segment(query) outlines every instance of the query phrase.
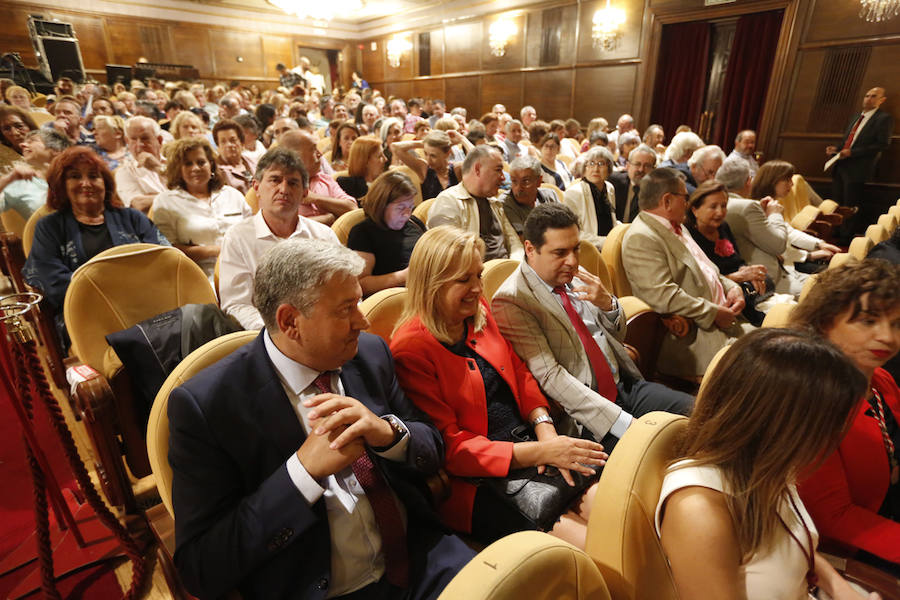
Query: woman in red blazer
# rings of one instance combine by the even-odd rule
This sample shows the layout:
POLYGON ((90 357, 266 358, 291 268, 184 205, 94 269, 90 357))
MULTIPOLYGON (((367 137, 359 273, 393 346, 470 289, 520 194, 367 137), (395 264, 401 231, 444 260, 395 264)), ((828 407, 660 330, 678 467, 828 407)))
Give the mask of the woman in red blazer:
POLYGON ((876 259, 821 272, 809 294, 793 312, 794 325, 821 334, 840 347, 869 380, 870 393, 862 399, 852 416, 848 431, 838 450, 800 484, 800 494, 822 536, 864 551, 863 559, 896 572, 900 572, 900 450, 900 391, 892 377, 881 366, 900 350, 900 266, 876 259))
MULTIPOLYGON (((391 343, 399 382, 414 403, 431 417, 445 439, 446 469, 451 477, 451 494, 440 510, 443 520, 455 530, 465 532, 487 543, 514 531, 529 527, 529 523, 470 478, 506 477, 511 469, 537 467, 542 474, 548 466, 556 467, 571 486, 573 472, 596 478, 594 467, 604 464, 607 456, 596 442, 557 435, 549 414, 547 402, 530 372, 500 333, 482 297, 481 275, 484 244, 477 234, 442 225, 427 232, 419 240, 411 256, 406 309, 391 343), (528 431, 538 441, 519 441, 509 433, 515 428, 528 431)), ((583 548, 589 509, 595 483, 553 527, 551 532, 583 548)))

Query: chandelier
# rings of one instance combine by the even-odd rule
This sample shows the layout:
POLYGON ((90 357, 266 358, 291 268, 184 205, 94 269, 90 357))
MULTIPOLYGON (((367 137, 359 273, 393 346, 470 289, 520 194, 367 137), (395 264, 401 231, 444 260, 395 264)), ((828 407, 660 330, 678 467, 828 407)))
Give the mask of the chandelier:
POLYGON ((270 4, 288 13, 293 14, 302 19, 306 18, 317 20, 329 21, 337 16, 349 16, 354 12, 363 8, 364 4, 363 0, 331 0, 327 2, 317 2, 313 0, 267 0, 270 4))
POLYGON ((621 36, 620 27, 625 23, 625 14, 623 10, 618 8, 611 8, 609 0, 606 0, 606 7, 596 11, 593 16, 592 23, 592 33, 593 47, 601 49, 605 51, 611 51, 617 47, 619 38, 621 36))
POLYGON ((404 52, 408 52, 412 49, 412 45, 409 40, 401 37, 394 37, 387 42, 386 47, 387 57, 389 65, 393 68, 398 68, 400 65, 401 58, 404 52))
POLYGON ((869 22, 880 22, 889 20, 900 13, 900 0, 861 0, 860 17, 869 22))
POLYGON ((489 29, 489 45, 491 50, 491 54, 496 57, 501 57, 505 55, 506 47, 517 33, 517 27, 511 20, 501 19, 492 23, 489 29))

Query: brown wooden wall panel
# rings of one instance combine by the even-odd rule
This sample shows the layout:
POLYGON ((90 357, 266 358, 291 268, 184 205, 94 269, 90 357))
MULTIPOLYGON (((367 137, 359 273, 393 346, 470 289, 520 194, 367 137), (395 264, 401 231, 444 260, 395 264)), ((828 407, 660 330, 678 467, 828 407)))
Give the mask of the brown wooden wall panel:
POLYGON ((260 76, 264 67, 260 35, 256 33, 239 32, 231 30, 210 29, 209 33, 217 74, 224 77, 260 76), (238 62, 238 57, 243 58, 242 62, 238 62))
POLYGON ((414 81, 412 85, 413 95, 421 98, 444 99, 444 79, 423 79, 414 81))
POLYGON ((578 63, 594 61, 638 57, 640 50, 640 44, 643 14, 643 0, 615 0, 611 5, 625 11, 626 19, 616 48, 611 51, 605 51, 593 47, 593 43, 591 33, 593 16, 596 11, 605 7, 605 0, 599 0, 592 2, 587 2, 581 5, 580 16, 580 26, 578 46, 578 63))
POLYGON ((209 30, 202 26, 191 24, 181 24, 171 28, 170 33, 176 56, 189 57, 186 62, 197 68, 201 75, 211 76, 216 73, 216 65, 213 61, 210 45, 209 30))
POLYGON ((0 48, 3 52, 12 51, 18 52, 26 66, 33 66, 37 63, 32 45, 27 31, 28 13, 25 9, 8 5, 0 6, 0 21, 3 25, 0 29, 0 48))
POLYGON ((489 31, 492 24, 501 20, 497 18, 485 20, 483 27, 483 36, 481 41, 482 53, 482 70, 498 70, 523 67, 525 59, 525 28, 527 15, 523 14, 515 17, 500 16, 503 20, 511 22, 515 26, 516 32, 507 45, 503 56, 492 56, 489 40, 489 31))
POLYGON ((628 65, 580 68, 575 71, 574 115, 585 127, 591 118, 604 117, 612 126, 620 115, 632 112, 637 65, 628 65))
POLYGON ((409 99, 412 95, 412 83, 408 81, 404 82, 389 82, 384 85, 384 93, 387 98, 394 96, 405 99, 409 99))
POLYGON ((491 110, 494 104, 499 103, 504 104, 511 114, 517 115, 522 105, 522 95, 523 73, 504 73, 502 74, 487 74, 482 77, 481 90, 481 104, 480 113, 485 113, 491 110))
POLYGON ((534 106, 539 118, 547 120, 560 117, 566 118, 571 114, 572 82, 572 70, 561 70, 525 72, 525 88, 523 104, 534 106))
POLYGON ((63 21, 71 23, 78 39, 84 67, 90 69, 105 70, 105 66, 109 61, 105 42, 104 25, 102 18, 98 16, 86 16, 67 13, 59 13, 55 11, 51 14, 63 21))
POLYGON ((384 81, 385 53, 385 39, 378 39, 376 42, 376 48, 373 52, 371 45, 373 41, 368 41, 364 43, 364 47, 361 52, 362 58, 362 77, 371 82, 384 81))
POLYGON ((262 44, 265 67, 265 76, 278 78, 279 74, 275 68, 278 63, 283 63, 290 69, 293 65, 292 51, 293 41, 290 37, 267 34, 262 36, 262 44))
POLYGON ((896 18, 879 23, 870 23, 859 17, 860 2, 856 1, 850 2, 843 0, 816 0, 812 3, 812 13, 805 41, 814 41, 835 40, 862 37, 868 37, 900 33, 900 24, 896 18))
MULTIPOLYGON (((569 5, 562 7, 561 27, 559 45, 559 65, 566 65, 574 63, 575 58, 575 49, 577 21, 577 5, 569 5)), ((542 17, 543 9, 536 9, 528 12, 528 24, 526 62, 526 67, 540 67, 543 24, 542 17)))
POLYGON ((431 75, 440 75, 444 73, 444 33, 442 29, 430 30, 430 55, 431 75))
POLYGON ((801 131, 805 130, 810 114, 825 56, 825 50, 811 50, 802 52, 799 57, 797 78, 791 99, 791 103, 786 112, 785 130, 792 131, 801 131))
POLYGON ((793 163, 798 172, 807 177, 824 177, 823 166, 827 158, 824 151, 828 144, 836 143, 836 141, 817 139, 804 139, 784 139, 779 143, 774 156, 763 157, 767 159, 783 159, 793 163))
MULTIPOLYGON (((873 47, 867 70, 863 79, 863 84, 858 93, 860 105, 865 91, 877 86, 886 87, 888 98, 881 108, 891 113, 894 118, 894 135, 900 135, 900 90, 897 85, 898 77, 900 70, 900 44, 877 46, 873 47)), ((894 26, 900 31, 900 22, 896 16, 894 26)), ((900 175, 900 170, 896 171, 900 175)))
POLYGON ((471 76, 467 77, 453 77, 445 79, 445 101, 448 109, 459 106, 467 109, 469 119, 476 118, 480 116, 479 110, 480 106, 480 78, 476 76, 471 76))
POLYGON ((481 67, 482 21, 467 23, 450 26, 445 29, 445 48, 444 65, 446 73, 478 71, 481 67))

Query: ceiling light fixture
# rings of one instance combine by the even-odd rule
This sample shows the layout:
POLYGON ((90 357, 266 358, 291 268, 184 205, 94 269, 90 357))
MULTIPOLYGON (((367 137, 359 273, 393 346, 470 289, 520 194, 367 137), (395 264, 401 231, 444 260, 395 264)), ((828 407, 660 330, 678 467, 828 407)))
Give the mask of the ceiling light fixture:
POLYGON ((860 16, 869 22, 883 22, 891 19, 900 12, 900 0, 861 0, 860 16))
POLYGON ((267 0, 270 4, 288 13, 293 14, 302 19, 306 18, 316 20, 329 21, 337 16, 349 15, 364 8, 364 0, 330 0, 326 2, 311 0, 267 0))

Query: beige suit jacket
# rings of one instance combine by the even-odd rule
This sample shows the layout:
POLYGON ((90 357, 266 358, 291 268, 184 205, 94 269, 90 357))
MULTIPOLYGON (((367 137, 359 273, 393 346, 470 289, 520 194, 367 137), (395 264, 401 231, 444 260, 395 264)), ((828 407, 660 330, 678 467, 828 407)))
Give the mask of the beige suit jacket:
MULTIPOLYGON (((667 331, 664 337, 657 366, 661 372, 682 377, 700 377, 717 351, 753 327, 739 321, 727 331, 720 330, 714 323, 718 307, 704 275, 696 261, 681 241, 663 225, 642 211, 628 229, 623 239, 622 256, 625 270, 634 294, 660 314, 678 314, 693 320, 696 325, 684 338, 678 338, 667 331)), ((738 284, 720 275, 720 280, 726 293, 738 284)))
MULTIPOLYGON (((594 391, 595 384, 593 372, 583 345, 564 309, 532 269, 520 265, 500 287, 492 298, 492 313, 502 333, 525 362, 545 394, 563 407, 568 415, 592 433, 598 441, 607 433, 622 412, 621 407, 594 391)), ((633 380, 642 379, 641 375, 622 344, 626 329, 624 312, 620 309, 614 322, 599 307, 596 311, 596 322, 602 325, 619 369, 620 376, 633 380)), ((557 426, 561 433, 570 428, 557 426)))
MULTIPOLYGON (((574 212, 578 219, 581 239, 587 241, 601 249, 606 236, 600 236, 596 234, 598 226, 596 212, 588 184, 583 180, 579 180, 566 188, 564 195, 564 203, 574 212)), ((616 201, 614 188, 610 182, 606 181, 605 185, 610 206, 613 226, 618 224, 615 212, 616 201)))
MULTIPOLYGON (((478 209, 475 198, 466 190, 465 185, 461 182, 444 190, 437 196, 428 213, 427 228, 431 228, 443 225, 451 225, 461 229, 480 234, 480 221, 478 209)), ((505 215, 502 202, 496 198, 488 198, 495 216, 500 224, 509 258, 521 261, 524 257, 524 249, 521 241, 505 215)))

